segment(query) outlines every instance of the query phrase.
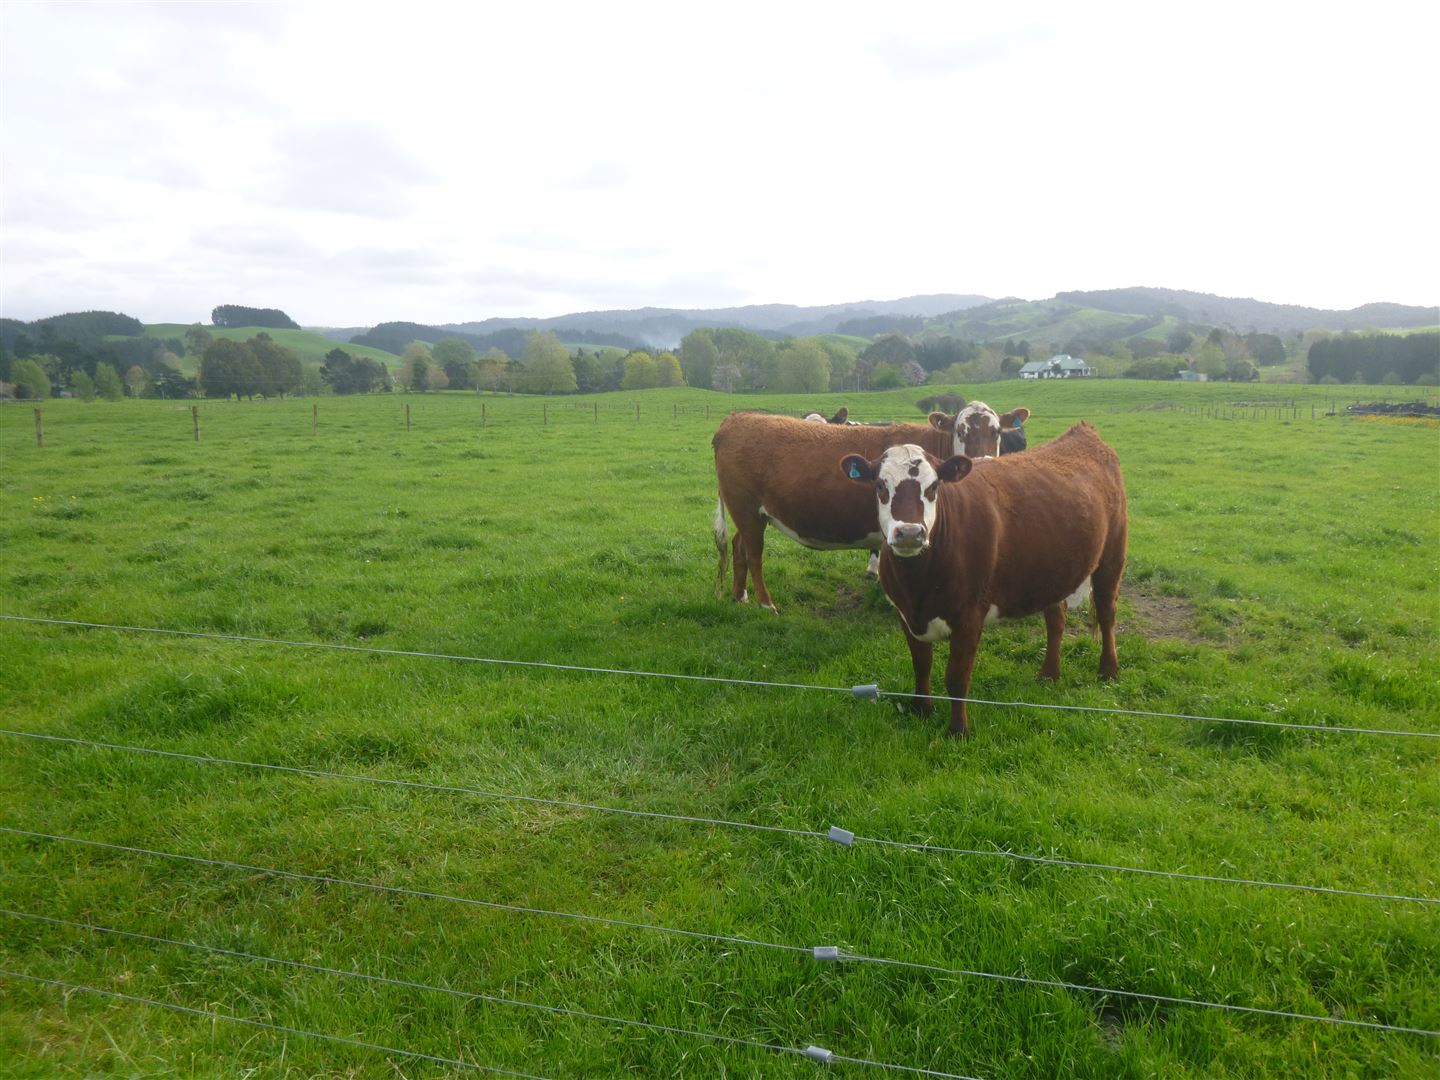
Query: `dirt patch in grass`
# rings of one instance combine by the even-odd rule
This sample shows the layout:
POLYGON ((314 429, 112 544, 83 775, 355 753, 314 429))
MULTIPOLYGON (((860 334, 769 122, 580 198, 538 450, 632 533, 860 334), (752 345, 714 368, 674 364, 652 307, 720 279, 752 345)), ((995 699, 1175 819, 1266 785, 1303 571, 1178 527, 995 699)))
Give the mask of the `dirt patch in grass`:
POLYGON ((1166 639, 1198 644, 1208 641, 1198 631, 1195 609, 1187 599, 1154 593, 1122 582, 1121 597, 1122 604, 1121 615, 1117 622, 1117 631, 1121 633, 1139 633, 1150 639, 1166 639))
POLYGON ((836 588, 835 600, 832 607, 819 613, 824 617, 831 618, 841 618, 846 617, 863 609, 866 603, 864 589, 846 584, 838 584, 836 588))

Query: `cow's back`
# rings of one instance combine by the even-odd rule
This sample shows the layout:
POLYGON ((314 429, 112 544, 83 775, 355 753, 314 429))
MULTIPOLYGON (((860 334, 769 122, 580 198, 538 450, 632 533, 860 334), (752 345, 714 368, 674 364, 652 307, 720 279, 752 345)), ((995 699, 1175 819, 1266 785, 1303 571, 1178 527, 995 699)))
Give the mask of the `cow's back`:
POLYGON ((898 424, 882 427, 821 425, 774 414, 734 413, 724 419, 712 440, 720 495, 737 525, 759 513, 799 541, 824 546, 856 546, 874 536, 877 520, 872 492, 846 479, 837 467, 845 454, 858 453, 870 460, 894 444, 917 443, 942 457, 950 454, 951 436, 928 425, 898 424))
POLYGON ((1123 563, 1128 525, 1124 484, 1117 454, 1083 421, 1055 440, 1027 453, 978 462, 967 479, 941 487, 937 545, 960 553, 956 566, 994 568, 982 579, 969 572, 955 587, 984 589, 1003 617, 1030 614, 1083 586, 1106 553, 1123 563))

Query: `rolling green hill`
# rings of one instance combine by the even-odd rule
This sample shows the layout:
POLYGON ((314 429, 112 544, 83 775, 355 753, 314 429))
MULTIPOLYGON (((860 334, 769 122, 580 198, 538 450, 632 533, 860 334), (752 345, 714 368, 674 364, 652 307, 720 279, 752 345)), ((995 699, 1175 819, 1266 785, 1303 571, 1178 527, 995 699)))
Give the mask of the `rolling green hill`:
MULTIPOLYGON (((312 331, 246 327, 225 328, 206 326, 206 330, 216 337, 244 341, 262 332, 266 333, 278 343, 295 351, 305 366, 318 366, 323 363, 324 356, 338 346, 353 356, 366 356, 395 367, 400 359, 393 354, 373 347, 360 345, 341 345, 312 331)), ((160 339, 182 338, 188 326, 184 324, 147 324, 145 328, 145 336, 160 339)), ((197 366, 196 357, 182 357, 182 367, 186 374, 193 375, 197 366)))
POLYGON ((1027 301, 1012 298, 980 306, 928 323, 921 336, 928 339, 946 336, 976 341, 998 341, 1024 339, 1036 344, 1058 347, 1076 338, 1098 343, 1143 336, 1162 339, 1180 324, 1174 318, 1126 314, 1085 307, 1057 300, 1027 301))

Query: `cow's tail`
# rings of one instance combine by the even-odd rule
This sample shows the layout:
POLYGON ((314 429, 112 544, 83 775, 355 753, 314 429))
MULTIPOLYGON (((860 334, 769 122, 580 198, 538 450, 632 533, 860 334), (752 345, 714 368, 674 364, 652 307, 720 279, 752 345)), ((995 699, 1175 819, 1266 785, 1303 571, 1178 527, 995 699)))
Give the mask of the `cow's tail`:
POLYGON ((718 553, 718 565, 716 581, 716 598, 723 600, 728 566, 729 552, 727 526, 722 498, 717 493, 717 503, 713 521, 713 535, 718 553))

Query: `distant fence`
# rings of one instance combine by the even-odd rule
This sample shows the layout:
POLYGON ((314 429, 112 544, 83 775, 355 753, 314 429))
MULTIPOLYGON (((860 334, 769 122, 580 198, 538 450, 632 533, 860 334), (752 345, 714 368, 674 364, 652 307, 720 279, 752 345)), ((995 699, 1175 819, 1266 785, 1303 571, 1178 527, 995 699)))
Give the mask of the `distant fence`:
POLYGON ((1332 398, 1325 401, 1269 400, 1220 403, 1192 403, 1167 402, 1149 406, 1208 418, 1232 420, 1258 420, 1297 421, 1307 416, 1312 420, 1338 416, 1383 415, 1406 417, 1440 418, 1440 402, 1422 399, 1410 399, 1394 402, 1388 400, 1356 399, 1348 403, 1332 398))
MULTIPOLYGON (((713 423, 732 413, 749 412, 804 418, 815 409, 745 408, 742 399, 735 406, 712 404, 648 404, 637 401, 608 403, 527 397, 483 398, 429 395, 370 395, 344 399, 394 406, 393 424, 408 431, 427 428, 427 419, 417 407, 430 401, 469 402, 479 406, 467 419, 480 431, 493 426, 548 428, 553 420, 570 423, 579 418, 593 423, 634 424, 683 421, 713 423)), ((1167 411, 1212 419, 1280 422, 1362 415, 1381 415, 1440 419, 1440 398, 1373 399, 1356 397, 1300 400, 1294 397, 1220 402, 1188 402, 1166 400, 1144 403, 1117 403, 1061 413, 1040 411, 1034 419, 1068 421, 1134 412, 1167 411)), ((184 431, 196 442, 202 441, 202 403, 177 403, 175 410, 185 416, 174 425, 177 432, 184 431)), ((321 402, 310 398, 310 409, 294 412, 296 429, 318 438, 323 426, 321 402)), ((54 422, 47 433, 42 407, 33 408, 36 446, 42 449, 57 430, 54 422)), ((878 417, 861 423, 923 422, 918 413, 878 417)), ((234 402, 211 402, 211 409, 235 408, 234 402)), ((446 413, 447 426, 453 426, 457 413, 446 413)))

